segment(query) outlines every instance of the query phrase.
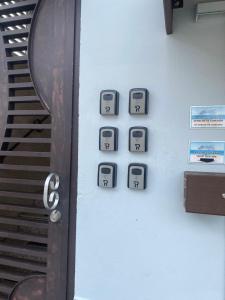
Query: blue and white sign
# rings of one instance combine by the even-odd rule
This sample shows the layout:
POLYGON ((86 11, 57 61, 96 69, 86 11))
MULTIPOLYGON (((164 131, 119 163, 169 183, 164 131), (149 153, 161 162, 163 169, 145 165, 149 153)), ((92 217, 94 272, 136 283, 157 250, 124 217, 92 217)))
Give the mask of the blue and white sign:
POLYGON ((192 141, 191 143, 190 141, 189 159, 190 163, 194 163, 213 164, 224 164, 225 150, 225 142, 223 141, 202 141, 204 142, 198 141, 192 141))
POLYGON ((216 105, 212 106, 192 106, 191 109, 191 128, 225 128, 225 105, 216 105))

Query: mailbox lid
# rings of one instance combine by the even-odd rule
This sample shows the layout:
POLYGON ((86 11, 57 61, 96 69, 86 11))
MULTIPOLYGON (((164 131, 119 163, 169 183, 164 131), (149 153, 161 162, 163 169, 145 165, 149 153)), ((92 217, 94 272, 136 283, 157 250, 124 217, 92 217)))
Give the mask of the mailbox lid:
POLYGON ((218 173, 196 172, 185 172, 184 175, 185 185, 184 183, 185 206, 186 212, 195 213, 225 216, 225 200, 222 195, 225 194, 225 173, 218 173))

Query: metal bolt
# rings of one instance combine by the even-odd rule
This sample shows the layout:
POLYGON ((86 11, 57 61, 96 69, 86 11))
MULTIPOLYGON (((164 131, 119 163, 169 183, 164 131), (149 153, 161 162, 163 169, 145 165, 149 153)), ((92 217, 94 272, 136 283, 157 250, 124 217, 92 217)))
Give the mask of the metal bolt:
POLYGON ((225 199, 225 193, 223 193, 222 196, 223 199, 225 199))
POLYGON ((50 221, 53 223, 58 223, 60 220, 62 216, 61 212, 57 210, 55 210, 51 212, 50 217, 50 221))
POLYGON ((173 7, 174 9, 178 8, 182 8, 183 6, 183 0, 173 0, 173 7))

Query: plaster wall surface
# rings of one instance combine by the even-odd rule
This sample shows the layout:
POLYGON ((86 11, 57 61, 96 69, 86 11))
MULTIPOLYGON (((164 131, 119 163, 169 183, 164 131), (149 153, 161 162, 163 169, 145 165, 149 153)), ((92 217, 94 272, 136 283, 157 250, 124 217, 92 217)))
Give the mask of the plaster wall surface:
POLYGON ((225 228, 224 217, 189 214, 184 212, 183 181, 183 172, 187 170, 197 171, 224 172, 224 165, 189 165, 188 160, 188 140, 225 140, 224 130, 190 130, 189 121, 189 111, 191 105, 225 104, 225 90, 224 86, 225 72, 225 19, 222 15, 202 17, 198 23, 194 22, 194 2, 190 0, 184 9, 175 11, 175 34, 169 37, 165 33, 162 0, 83 0, 82 4, 81 41, 79 148, 79 174, 77 223, 76 276, 76 299, 98 300, 224 300, 225 266, 225 228), (128 95, 130 88, 145 87, 150 91, 150 107, 148 116, 135 117, 128 114, 128 95), (135 192, 127 189, 127 165, 132 162, 147 163, 149 170, 147 191, 135 192), (136 125, 149 127, 149 151, 145 154, 133 154, 128 152, 128 128, 136 125), (117 89, 120 93, 120 109, 119 116, 110 118, 99 116, 99 94, 102 89, 117 89), (97 187, 97 165, 105 161, 118 163, 118 185, 114 190, 104 190, 97 187), (119 127, 119 150, 115 153, 102 153, 98 151, 98 131, 101 126, 109 126, 119 127))

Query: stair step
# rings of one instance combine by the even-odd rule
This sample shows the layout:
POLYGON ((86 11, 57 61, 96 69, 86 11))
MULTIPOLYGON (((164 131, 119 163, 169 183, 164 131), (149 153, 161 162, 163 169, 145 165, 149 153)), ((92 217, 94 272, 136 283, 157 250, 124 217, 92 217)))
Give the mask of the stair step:
POLYGON ((38 172, 49 173, 51 169, 50 168, 49 166, 38 166, 22 165, 16 165, 4 164, 0 164, 0 170, 9 170, 22 171, 26 171, 31 172, 29 171, 38 172))
POLYGON ((23 129, 38 130, 51 129, 51 124, 7 124, 6 127, 8 129, 23 129))
POLYGON ((22 63, 22 62, 26 63, 28 60, 28 56, 26 55, 22 55, 24 56, 17 56, 7 57, 6 60, 9 64, 10 62, 13 63, 19 62, 22 63))
POLYGON ((47 158, 51 156, 50 152, 39 152, 23 151, 0 151, 0 156, 15 157, 32 157, 43 158, 47 158))
POLYGON ((28 46, 28 42, 21 42, 19 43, 13 43, 5 44, 5 49, 8 50, 19 51, 26 50, 28 46))
POLYGON ((32 82, 25 82, 23 83, 9 83, 8 86, 9 89, 25 89, 30 88, 28 89, 33 88, 34 88, 34 86, 32 82))
POLYGON ((40 101, 40 98, 37 96, 15 96, 13 97, 9 97, 9 102, 35 102, 40 101))
POLYGON ((19 116, 48 116, 49 114, 49 112, 48 111, 43 109, 44 110, 8 110, 8 115, 19 116))
POLYGON ((3 37, 11 38, 15 38, 28 37, 29 33, 30 30, 27 28, 24 28, 22 29, 9 30, 3 31, 1 33, 3 37))
POLYGON ((49 138, 17 138, 12 137, 8 138, 4 138, 3 141, 5 143, 31 143, 46 144, 50 144, 52 140, 49 138))
POLYGON ((35 0, 26 0, 28 1, 23 1, 11 4, 5 5, 0 6, 0 15, 6 14, 5 15, 12 13, 30 10, 33 10, 35 7, 37 3, 37 1, 35 0))
POLYGON ((10 17, 5 18, 1 17, 0 20, 0 24, 9 27, 7 26, 12 26, 26 24, 30 24, 32 20, 32 16, 30 13, 29 15, 25 15, 10 17))
POLYGON ((27 69, 22 69, 8 70, 8 74, 9 76, 24 75, 29 75, 30 73, 30 69, 26 68, 27 69))

